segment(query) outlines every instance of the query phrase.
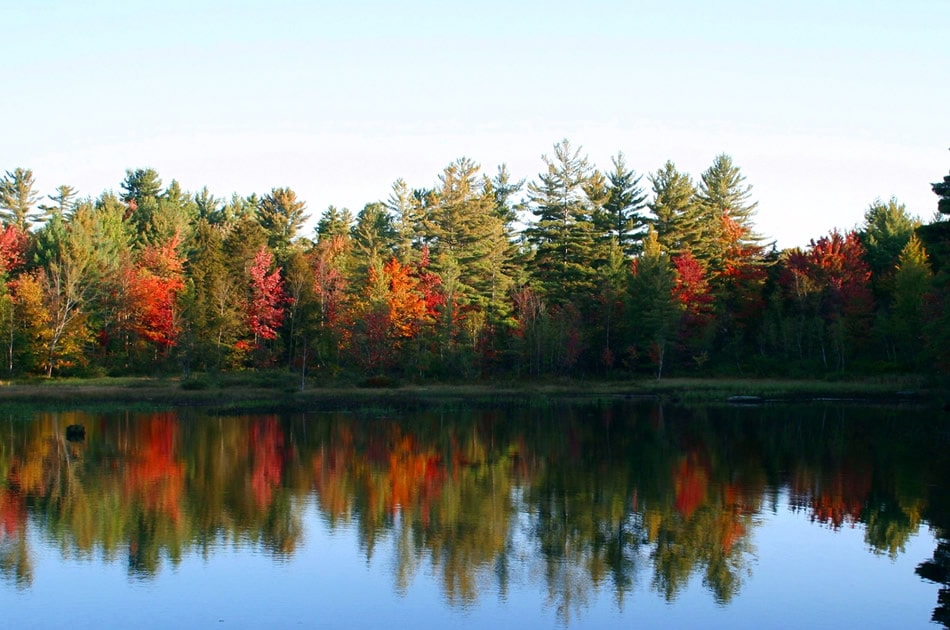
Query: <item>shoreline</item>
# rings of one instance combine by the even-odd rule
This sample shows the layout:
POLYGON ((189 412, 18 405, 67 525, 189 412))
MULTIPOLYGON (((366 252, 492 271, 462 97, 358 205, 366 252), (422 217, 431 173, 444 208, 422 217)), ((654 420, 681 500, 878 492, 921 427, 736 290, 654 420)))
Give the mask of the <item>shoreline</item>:
POLYGON ((449 383, 403 384, 389 383, 385 386, 362 386, 350 383, 310 383, 301 391, 298 377, 288 374, 286 379, 251 375, 223 375, 215 379, 127 378, 79 379, 0 383, 0 406, 23 405, 38 408, 59 408, 101 406, 252 408, 268 407, 297 411, 315 411, 379 405, 399 407, 454 404, 476 404, 513 403, 536 404, 574 399, 641 399, 681 405, 700 404, 754 405, 788 403, 883 404, 912 405, 946 409, 946 393, 910 379, 833 381, 778 379, 692 378, 672 378, 661 381, 646 379, 607 381, 571 380, 457 384, 449 383))

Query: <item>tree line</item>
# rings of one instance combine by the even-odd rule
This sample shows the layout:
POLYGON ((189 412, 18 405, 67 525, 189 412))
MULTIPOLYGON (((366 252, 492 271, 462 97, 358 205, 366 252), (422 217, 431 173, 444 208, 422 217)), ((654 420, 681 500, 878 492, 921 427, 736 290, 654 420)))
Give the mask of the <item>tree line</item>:
POLYGON ((85 375, 285 368, 313 376, 355 375, 417 379, 504 376, 666 374, 816 375, 843 372, 861 374, 950 368, 947 311, 950 229, 950 175, 931 187, 939 198, 936 218, 925 226, 896 199, 871 203, 859 228, 816 236, 807 247, 780 250, 755 230, 753 189, 729 155, 721 154, 695 179, 670 161, 644 177, 619 152, 606 170, 597 168, 565 139, 543 158, 544 169, 532 181, 514 180, 504 164, 491 176, 466 157, 450 162, 430 188, 414 188, 397 178, 387 200, 370 202, 357 212, 329 206, 310 235, 301 233, 308 219, 306 204, 289 188, 275 188, 263 195, 216 197, 206 188, 191 194, 149 168, 128 170, 119 191, 83 198, 67 184, 42 200, 29 169, 17 168, 0 179, 0 335, 8 374, 85 375))

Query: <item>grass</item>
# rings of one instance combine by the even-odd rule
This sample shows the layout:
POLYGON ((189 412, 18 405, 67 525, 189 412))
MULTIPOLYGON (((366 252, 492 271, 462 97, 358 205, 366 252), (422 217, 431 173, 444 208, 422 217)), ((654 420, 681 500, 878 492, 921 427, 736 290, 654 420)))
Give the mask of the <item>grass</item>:
POLYGON ((397 408, 430 405, 487 405, 503 401, 539 406, 558 399, 584 398, 645 397, 682 404, 725 403, 732 396, 756 397, 769 401, 802 401, 820 399, 856 400, 870 402, 905 402, 943 404, 937 391, 928 388, 921 377, 828 381, 816 380, 712 378, 631 379, 606 381, 555 379, 457 384, 401 384, 386 381, 333 383, 309 381, 301 392, 299 375, 286 372, 270 371, 195 375, 185 378, 100 377, 85 379, 40 379, 0 383, 0 405, 26 404, 31 406, 63 408, 140 405, 152 408, 200 405, 223 409, 272 410, 282 408, 300 410, 380 407, 397 408))

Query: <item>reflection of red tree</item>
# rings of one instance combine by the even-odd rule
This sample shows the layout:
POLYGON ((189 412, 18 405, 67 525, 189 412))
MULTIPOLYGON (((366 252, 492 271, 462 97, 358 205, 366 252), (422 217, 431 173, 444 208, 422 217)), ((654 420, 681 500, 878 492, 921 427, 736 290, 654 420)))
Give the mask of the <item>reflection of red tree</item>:
POLYGON ((689 519, 693 513, 706 499, 709 480, 709 474, 708 467, 694 451, 682 458, 674 469, 673 475, 675 492, 675 508, 684 518, 689 519))
POLYGON ((858 467, 839 470, 832 474, 825 477, 821 492, 812 497, 812 520, 828 524, 836 528, 847 522, 852 525, 860 521, 864 506, 871 490, 871 476, 865 469, 858 467))
MULTIPOLYGON (((0 487, 0 541, 7 537, 15 537, 24 530, 26 522, 26 507, 25 498, 18 490, 0 487)), ((15 487, 16 473, 14 468, 8 476, 7 481, 10 487, 15 487)))
POLYGON ((363 447, 358 449, 354 447, 352 433, 347 429, 339 429, 327 448, 323 449, 313 460, 315 486, 323 508, 335 516, 345 515, 356 486, 361 486, 365 492, 365 503, 378 514, 383 513, 394 514, 400 511, 417 511, 424 522, 428 522, 433 501, 440 495, 446 476, 446 469, 441 457, 430 447, 422 446, 414 434, 404 434, 396 423, 388 427, 378 427, 363 447))
POLYGON ((323 509, 328 513, 337 517, 344 516, 347 512, 351 495, 348 480, 348 468, 353 459, 353 435, 349 424, 338 425, 332 439, 313 457, 314 487, 323 509))
POLYGON ((734 544, 746 534, 746 527, 742 520, 745 515, 756 513, 756 507, 745 502, 745 497, 749 495, 738 484, 726 484, 723 490, 724 508, 720 516, 721 544, 724 554, 728 555, 734 544))
POLYGON ((445 475, 440 459, 437 455, 422 450, 413 436, 403 436, 395 445, 389 457, 389 480, 391 491, 391 496, 388 508, 394 514, 396 510, 418 505, 420 510, 423 523, 428 524, 432 500, 439 494, 445 475))
POLYGON ((132 441, 132 457, 125 471, 126 479, 125 487, 130 495, 141 500, 146 510, 166 514, 175 522, 179 522, 184 480, 183 475, 184 465, 176 459, 176 446, 178 423, 175 413, 165 412, 153 414, 135 424, 135 437, 132 441))
POLYGON ((274 489, 281 484, 284 460, 283 456, 284 438, 283 431, 275 417, 268 417, 256 422, 252 425, 250 439, 252 449, 251 478, 251 484, 255 499, 259 506, 266 506, 271 503, 274 489))
POLYGON ((792 482, 792 493, 791 504, 794 509, 808 508, 812 521, 829 525, 836 529, 847 523, 853 525, 860 522, 866 502, 870 494, 872 485, 870 468, 852 462, 842 464, 840 468, 826 473, 813 475, 806 471, 799 471, 792 482))

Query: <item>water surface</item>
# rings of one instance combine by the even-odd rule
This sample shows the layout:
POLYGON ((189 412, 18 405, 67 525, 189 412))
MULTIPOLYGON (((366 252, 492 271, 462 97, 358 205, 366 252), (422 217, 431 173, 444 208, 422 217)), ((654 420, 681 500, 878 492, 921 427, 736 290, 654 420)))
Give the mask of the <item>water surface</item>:
POLYGON ((446 627, 774 627, 947 627, 950 509, 947 418, 913 409, 824 405, 689 409, 616 401, 535 408, 455 409, 409 413, 334 413, 224 417, 196 411, 94 415, 79 412, 0 417, 0 605, 6 627, 288 627, 446 627), (86 427, 83 441, 66 440, 67 425, 86 427))

